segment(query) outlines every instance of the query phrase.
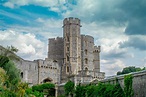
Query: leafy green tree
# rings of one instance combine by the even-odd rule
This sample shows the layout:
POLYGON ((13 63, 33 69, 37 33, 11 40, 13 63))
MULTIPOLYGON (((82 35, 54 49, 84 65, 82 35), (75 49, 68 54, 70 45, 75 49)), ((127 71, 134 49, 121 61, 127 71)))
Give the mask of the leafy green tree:
POLYGON ((86 95, 86 87, 87 86, 83 85, 80 84, 76 86, 75 93, 75 97, 85 97, 86 95))
POLYGON ((31 95, 29 94, 34 95, 37 97, 39 97, 45 94, 46 95, 51 96, 55 96, 55 88, 54 90, 55 86, 55 85, 51 83, 43 83, 45 84, 41 84, 32 86, 33 87, 26 90, 28 95, 31 95))
POLYGON ((123 68, 123 70, 122 71, 118 71, 117 74, 118 75, 125 74, 133 72, 134 72, 145 70, 138 67, 137 68, 134 66, 130 66, 128 67, 123 68))
POLYGON ((71 95, 69 96, 73 97, 74 90, 75 86, 74 82, 73 82, 69 80, 64 86, 65 91, 65 95, 67 96, 71 95))

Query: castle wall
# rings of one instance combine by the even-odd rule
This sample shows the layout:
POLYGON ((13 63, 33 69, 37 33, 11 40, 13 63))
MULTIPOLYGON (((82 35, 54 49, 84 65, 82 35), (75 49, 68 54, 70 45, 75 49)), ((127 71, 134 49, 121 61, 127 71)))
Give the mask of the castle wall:
MULTIPOLYGON (((146 78, 146 70, 143 71, 131 73, 129 74, 132 74, 133 78, 133 82, 132 86, 134 91, 134 96, 132 97, 145 97, 146 95, 146 91, 145 93, 146 89, 146 80, 145 82, 146 78)), ((124 89, 124 76, 126 75, 121 75, 117 76, 114 76, 107 78, 103 80, 102 81, 102 82, 107 83, 115 84, 116 83, 116 79, 117 77, 118 81, 123 89, 124 89)))
POLYGON ((23 82, 28 82, 28 83, 33 85, 41 83, 43 83, 45 79, 49 79, 53 80, 51 82, 56 84, 60 83, 60 68, 58 63, 57 62, 53 62, 53 60, 44 59, 46 60, 37 59, 39 60, 29 61, 25 60, 17 61, 16 63, 16 67, 20 70, 20 74, 23 82))
POLYGON ((52 60, 44 59, 46 60, 37 60, 39 69, 39 73, 38 71, 39 75, 39 83, 43 83, 45 79, 51 79, 52 81, 51 82, 56 84, 60 83, 60 68, 58 63, 52 60))
POLYGON ((28 82, 30 84, 34 84, 32 85, 37 84, 38 84, 38 66, 37 62, 33 61, 23 60, 19 60, 21 61, 15 61, 16 65, 16 66, 20 71, 21 78, 23 82, 28 82))
POLYGON ((49 39, 48 52, 48 58, 54 60, 58 61, 59 64, 62 64, 63 63, 64 53, 64 41, 62 37, 58 37, 55 39, 56 38, 51 38, 49 39))

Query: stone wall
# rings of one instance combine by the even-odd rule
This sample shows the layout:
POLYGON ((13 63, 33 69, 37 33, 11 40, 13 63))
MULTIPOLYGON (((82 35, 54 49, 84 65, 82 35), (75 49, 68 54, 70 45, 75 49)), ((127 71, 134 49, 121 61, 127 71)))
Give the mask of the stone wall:
POLYGON ((32 85, 38 84, 38 65, 36 61, 21 60, 17 61, 15 61, 15 64, 16 66, 20 71, 21 78, 23 82, 27 82, 31 85, 34 84, 32 85))
POLYGON ((56 60, 59 64, 63 64, 64 52, 64 41, 62 37, 59 37, 55 38, 51 38, 49 39, 48 52, 48 58, 54 60, 56 60))
MULTIPOLYGON (((144 71, 143 71, 131 73, 129 74, 132 74, 133 78, 133 85, 132 85, 134 92, 134 97, 146 97, 146 70, 144 71)), ((117 77, 119 84, 120 82, 121 87, 124 88, 124 75, 119 75, 121 76, 113 76, 105 79, 101 82, 115 84, 116 82, 116 80, 115 80, 117 77)))
POLYGON ((24 60, 15 61, 16 67, 20 70, 20 74, 23 82, 27 82, 31 85, 40 84, 40 83, 44 83, 44 80, 49 80, 53 83, 56 84, 60 83, 60 68, 59 64, 55 61, 47 59, 43 60, 40 59, 32 61, 24 60))

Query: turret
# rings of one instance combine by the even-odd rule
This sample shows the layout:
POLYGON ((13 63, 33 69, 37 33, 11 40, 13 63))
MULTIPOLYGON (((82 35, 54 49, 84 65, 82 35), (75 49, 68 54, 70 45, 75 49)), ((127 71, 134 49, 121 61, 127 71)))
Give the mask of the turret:
POLYGON ((94 71, 96 71, 100 72, 100 46, 96 47, 98 46, 94 46, 94 53, 93 51, 94 57, 93 63, 94 65, 94 71))

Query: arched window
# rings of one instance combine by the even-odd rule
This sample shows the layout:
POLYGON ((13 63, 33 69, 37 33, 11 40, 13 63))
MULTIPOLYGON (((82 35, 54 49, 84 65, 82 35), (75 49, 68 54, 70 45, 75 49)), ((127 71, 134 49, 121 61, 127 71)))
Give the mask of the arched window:
POLYGON ((85 64, 88 64, 88 60, 89 59, 85 58, 85 64))
POLYGON ((87 71, 88 69, 86 66, 85 70, 87 71))

